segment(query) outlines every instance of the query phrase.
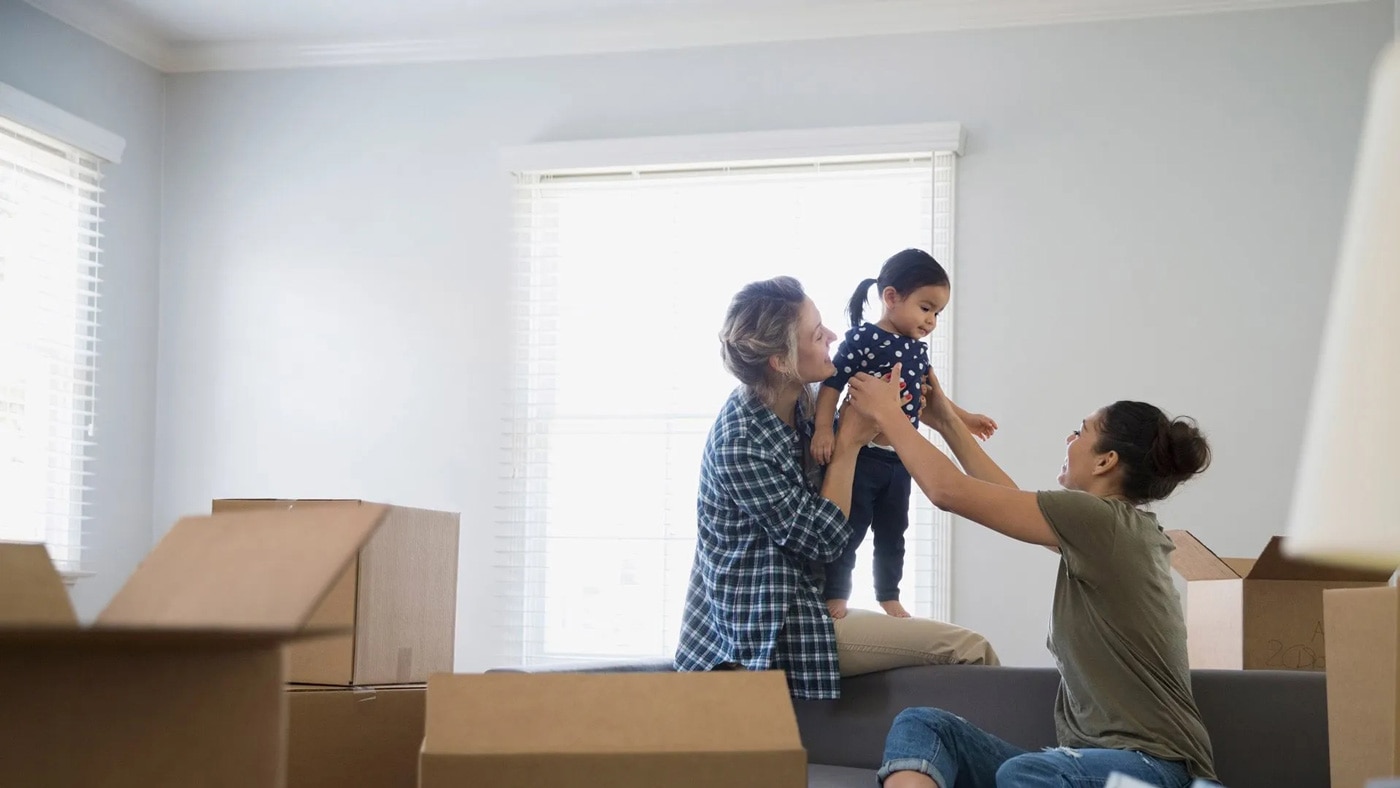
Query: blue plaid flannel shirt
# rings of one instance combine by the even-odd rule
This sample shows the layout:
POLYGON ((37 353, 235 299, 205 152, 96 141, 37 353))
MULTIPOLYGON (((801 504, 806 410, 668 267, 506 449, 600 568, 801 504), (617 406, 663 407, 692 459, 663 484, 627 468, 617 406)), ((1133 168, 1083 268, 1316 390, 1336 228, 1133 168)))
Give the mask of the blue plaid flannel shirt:
POLYGON ((731 394, 709 434, 702 461, 697 508, 697 542, 675 662, 677 670, 708 670, 726 663, 737 663, 750 670, 784 669, 792 697, 832 700, 839 697, 839 672, 833 624, 828 615, 814 568, 838 558, 849 540, 850 528, 840 509, 820 495, 814 474, 805 469, 802 457, 812 425, 805 421, 803 437, 742 387, 731 394))

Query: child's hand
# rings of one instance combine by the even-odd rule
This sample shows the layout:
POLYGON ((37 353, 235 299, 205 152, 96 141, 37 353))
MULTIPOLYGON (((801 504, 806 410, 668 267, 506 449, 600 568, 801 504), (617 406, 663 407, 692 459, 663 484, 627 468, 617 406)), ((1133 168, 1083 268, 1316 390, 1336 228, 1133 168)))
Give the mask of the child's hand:
POLYGON ((984 441, 990 438, 998 428, 997 422, 985 415, 962 412, 959 416, 971 433, 975 436, 984 441))
POLYGON ((830 462, 834 446, 834 432, 830 429, 817 429, 813 437, 810 448, 811 455, 820 465, 825 465, 830 462))

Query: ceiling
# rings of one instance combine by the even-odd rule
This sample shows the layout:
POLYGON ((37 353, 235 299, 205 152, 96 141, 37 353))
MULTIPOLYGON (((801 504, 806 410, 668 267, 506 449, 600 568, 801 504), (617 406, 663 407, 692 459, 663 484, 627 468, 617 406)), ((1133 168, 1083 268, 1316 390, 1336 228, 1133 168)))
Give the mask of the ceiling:
POLYGON ((195 71, 528 57, 1030 25, 1236 11, 1359 1, 1350 0, 236 0, 26 0, 47 13, 165 71, 195 71))

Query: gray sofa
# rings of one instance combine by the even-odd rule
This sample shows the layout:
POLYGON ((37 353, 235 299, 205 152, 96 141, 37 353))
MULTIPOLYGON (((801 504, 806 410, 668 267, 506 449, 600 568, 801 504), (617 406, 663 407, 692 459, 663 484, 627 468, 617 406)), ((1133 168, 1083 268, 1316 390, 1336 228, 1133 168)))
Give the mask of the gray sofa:
MULTIPOLYGON (((884 738, 892 719, 907 706, 934 706, 947 709, 1013 743, 1030 749, 1054 745, 1053 706, 1059 674, 1053 669, 948 665, 905 668, 843 679, 840 701, 794 701, 795 714, 809 759, 810 788, 871 788, 882 755, 884 738)), ((1326 788, 1329 784, 1325 676, 1321 673, 1294 671, 1237 671, 1193 670, 1193 690, 1212 739, 1220 780, 1228 788, 1326 788)), ((534 672, 564 671, 671 671, 670 662, 661 660, 528 669, 534 672)))

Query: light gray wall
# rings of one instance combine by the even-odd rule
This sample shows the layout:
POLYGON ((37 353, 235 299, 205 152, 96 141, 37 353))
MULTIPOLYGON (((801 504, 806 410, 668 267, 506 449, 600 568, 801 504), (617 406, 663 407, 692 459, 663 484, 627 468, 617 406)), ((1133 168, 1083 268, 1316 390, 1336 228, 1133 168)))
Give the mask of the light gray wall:
MULTIPOLYGON (((463 511, 458 667, 478 669, 492 661, 490 555, 499 453, 510 215, 498 148, 537 141, 952 120, 966 124, 970 142, 959 173, 958 392, 965 405, 995 415, 1003 429, 988 448, 1024 486, 1052 487, 1068 431, 1091 409, 1116 398, 1142 398, 1199 418, 1215 442, 1212 472, 1159 509, 1168 526, 1191 528, 1227 555, 1253 552, 1283 526, 1370 66, 1392 27, 1392 1, 1271 12, 1045 28, 522 61, 177 76, 170 81, 161 274, 155 520, 158 528, 222 495, 360 496, 463 511)), ((1009 663, 1039 665, 1056 559, 961 523, 954 538, 955 619, 987 633, 1009 663)), ((876 261, 851 261, 853 282, 876 261)))
POLYGON ((93 616, 123 582, 151 545, 160 204, 164 77, 155 70, 51 18, 19 0, 0 0, 0 80, 126 138, 123 162, 105 167, 100 347, 89 549, 84 555, 84 567, 97 575, 81 581, 73 593, 80 616, 93 616))

